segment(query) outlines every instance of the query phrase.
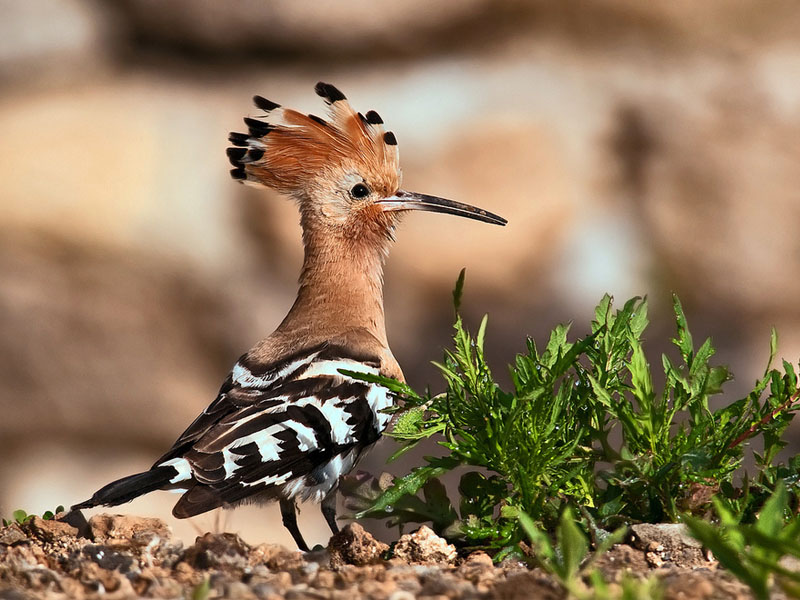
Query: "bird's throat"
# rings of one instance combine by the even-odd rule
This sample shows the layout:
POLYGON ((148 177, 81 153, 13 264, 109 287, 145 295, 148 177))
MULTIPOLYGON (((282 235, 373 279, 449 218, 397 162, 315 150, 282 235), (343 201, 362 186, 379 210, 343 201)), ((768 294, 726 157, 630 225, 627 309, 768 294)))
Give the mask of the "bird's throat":
POLYGON ((317 235, 306 233, 304 237, 305 255, 298 295, 293 307, 280 327, 283 332, 304 330, 308 328, 330 338, 357 329, 365 329, 386 346, 386 338, 383 299, 383 265, 389 242, 379 243, 369 240, 317 235))

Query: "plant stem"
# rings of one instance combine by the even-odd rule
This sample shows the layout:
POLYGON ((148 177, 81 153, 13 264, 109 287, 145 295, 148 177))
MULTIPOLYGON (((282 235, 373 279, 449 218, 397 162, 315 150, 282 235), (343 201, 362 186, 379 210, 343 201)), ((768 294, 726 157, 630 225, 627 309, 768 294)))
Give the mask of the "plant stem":
POLYGON ((728 449, 732 449, 742 443, 758 431, 758 429, 772 419, 782 411, 788 408, 800 399, 800 389, 798 389, 786 402, 754 424, 745 432, 738 437, 728 445, 728 449))

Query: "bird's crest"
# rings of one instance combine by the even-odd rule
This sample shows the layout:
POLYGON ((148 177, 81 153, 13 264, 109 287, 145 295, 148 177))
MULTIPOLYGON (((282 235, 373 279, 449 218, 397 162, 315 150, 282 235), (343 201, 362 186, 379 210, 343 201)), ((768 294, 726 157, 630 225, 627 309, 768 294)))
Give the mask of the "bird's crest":
POLYGON ((246 117, 244 121, 248 128, 248 133, 231 133, 229 139, 233 146, 226 151, 234 167, 230 176, 241 181, 261 184, 287 194, 296 195, 314 185, 314 181, 331 174, 352 172, 357 173, 368 179, 374 187, 390 194, 399 189, 400 179, 399 158, 396 139, 392 131, 385 131, 381 117, 374 110, 364 114, 354 111, 341 91, 332 85, 321 82, 316 85, 315 92, 327 102, 329 120, 283 107, 260 96, 254 96, 254 104, 265 113, 257 118, 246 117))

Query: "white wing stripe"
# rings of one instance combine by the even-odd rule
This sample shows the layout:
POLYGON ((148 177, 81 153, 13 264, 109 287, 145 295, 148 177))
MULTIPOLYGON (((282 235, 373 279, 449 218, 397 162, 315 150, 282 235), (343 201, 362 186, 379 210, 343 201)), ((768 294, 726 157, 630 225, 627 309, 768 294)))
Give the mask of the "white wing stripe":
POLYGON ((297 399, 294 405, 299 407, 312 406, 320 411, 326 419, 329 424, 331 431, 331 438, 334 443, 343 445, 357 442, 353 428, 346 422, 352 415, 344 409, 347 401, 354 400, 351 398, 342 399, 338 398, 331 399, 325 402, 321 402, 314 396, 297 399))
POLYGON ((173 478, 168 481, 172 484, 189 479, 192 477, 191 467, 188 461, 184 458, 174 458, 159 464, 158 466, 172 466, 179 472, 173 478))
POLYGON ((268 387, 277 381, 285 378, 305 364, 309 363, 314 361, 321 351, 320 350, 291 362, 279 369, 273 371, 269 371, 259 376, 254 375, 250 370, 239 362, 234 365, 232 372, 232 379, 233 383, 245 388, 249 388, 262 389, 268 387))
POLYGON ((375 385, 371 385, 367 393, 366 399, 374 415, 379 433, 384 431, 391 419, 392 415, 381 411, 393 405, 393 400, 388 389, 381 386, 375 385))
POLYGON ((337 359, 333 360, 323 360, 315 362, 295 379, 307 379, 320 376, 329 376, 345 378, 339 371, 341 369, 372 374, 378 374, 378 368, 367 365, 361 362, 349 359, 337 359))
POLYGON ((225 450, 236 448, 254 442, 257 446, 263 462, 275 461, 280 459, 280 441, 273 435, 284 429, 283 423, 273 425, 265 429, 237 439, 227 446, 225 450))
POLYGON ((255 486, 261 484, 272 485, 277 484, 281 484, 285 482, 292 476, 292 472, 288 472, 280 475, 272 475, 266 476, 258 480, 251 482, 246 482, 242 481, 241 484, 247 486, 255 486))
POLYGON ((311 450, 317 449, 319 445, 315 433, 313 429, 296 421, 289 420, 284 422, 285 427, 292 430, 296 433, 299 450, 305 452, 311 450))

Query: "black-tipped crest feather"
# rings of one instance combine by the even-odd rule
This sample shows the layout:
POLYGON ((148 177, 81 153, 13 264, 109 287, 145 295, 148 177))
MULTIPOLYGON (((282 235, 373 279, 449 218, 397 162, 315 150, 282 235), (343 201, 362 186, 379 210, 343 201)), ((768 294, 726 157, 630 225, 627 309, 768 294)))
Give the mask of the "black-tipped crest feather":
POLYGON ((253 100, 254 104, 260 109, 266 111, 264 112, 269 112, 281 106, 280 104, 271 101, 259 95, 254 95, 253 100))
POLYGON ((315 92, 320 96, 324 98, 331 103, 333 103, 342 100, 346 100, 346 96, 337 88, 331 84, 322 82, 318 82, 315 87, 315 92))

